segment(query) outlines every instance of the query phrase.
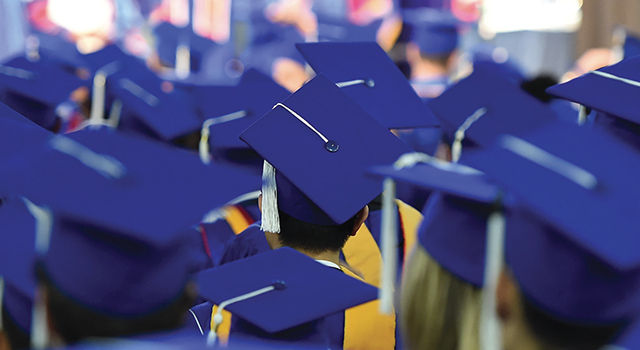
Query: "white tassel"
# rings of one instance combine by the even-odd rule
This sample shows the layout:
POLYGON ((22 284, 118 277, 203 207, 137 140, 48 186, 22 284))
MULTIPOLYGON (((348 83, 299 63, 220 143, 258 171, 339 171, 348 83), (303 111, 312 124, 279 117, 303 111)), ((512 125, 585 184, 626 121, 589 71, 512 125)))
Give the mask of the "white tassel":
POLYGON ((209 142, 210 131, 208 125, 203 125, 201 132, 201 137, 199 143, 199 154, 202 164, 209 165, 211 161, 210 155, 209 142))
POLYGON ((47 322, 47 314, 46 307, 42 295, 42 291, 39 287, 36 291, 33 309, 32 319, 31 348, 37 350, 49 348, 49 332, 47 322))
POLYGON ((93 82, 92 105, 90 114, 89 125, 100 125, 104 123, 104 113, 106 94, 106 80, 107 72, 101 70, 96 73, 93 82))
POLYGON ((176 54, 176 58, 175 71, 176 75, 179 79, 183 80, 189 77, 191 71, 190 62, 190 49, 188 45, 181 44, 177 47, 176 54))
POLYGON ((503 214, 499 209, 489 215, 487 222, 487 233, 486 252, 484 278, 484 288, 482 296, 481 305, 480 340, 481 346, 481 350, 498 350, 502 349, 501 342, 501 325, 496 312, 496 293, 499 276, 501 272, 504 253, 505 219, 503 214))
POLYGON ((280 233, 280 226, 277 199, 276 172, 274 167, 265 160, 263 165, 262 184, 262 215, 261 230, 265 232, 280 233))
POLYGON ((580 105, 579 108, 578 121, 578 125, 583 125, 587 120, 588 115, 587 112, 587 107, 583 105, 580 105))
POLYGON ((383 264, 381 274, 381 288, 379 289, 380 309, 379 311, 384 314, 394 314, 394 309, 393 304, 396 279, 397 263, 397 211, 395 205, 395 184, 394 180, 390 178, 386 178, 383 183, 384 188, 382 200, 382 220, 381 224, 382 230, 382 254, 383 264))

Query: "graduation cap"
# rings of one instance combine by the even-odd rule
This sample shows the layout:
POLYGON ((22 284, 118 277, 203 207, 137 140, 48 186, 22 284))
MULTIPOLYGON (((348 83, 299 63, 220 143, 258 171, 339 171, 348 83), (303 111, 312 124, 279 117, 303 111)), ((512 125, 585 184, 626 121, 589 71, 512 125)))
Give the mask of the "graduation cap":
POLYGON ((484 65, 483 69, 493 70, 496 75, 503 75, 518 84, 519 84, 525 79, 525 75, 522 69, 510 56, 509 52, 504 47, 497 47, 486 43, 482 43, 474 46, 470 51, 471 60, 474 70, 484 65))
MULTIPOLYGON (((218 305, 218 314, 213 316, 216 326, 221 323, 221 311, 226 310, 269 333, 275 333, 316 320, 375 299, 377 294, 376 288, 349 276, 337 269, 325 266, 289 247, 284 247, 201 272, 196 277, 202 297, 218 305), (219 288, 223 284, 229 288, 219 288)), ((215 334, 216 327, 212 327, 211 334, 215 334)))
MULTIPOLYGON (((19 154, 25 154, 31 149, 36 148, 47 140, 51 133, 22 116, 5 105, 0 102, 0 164, 19 154)), ((0 169, 4 167, 3 164, 0 169)))
POLYGON ((323 42, 325 43, 301 44, 295 45, 316 72, 326 76, 335 83, 350 97, 372 116, 389 129, 401 129, 438 126, 438 123, 389 56, 375 42, 345 43, 339 43, 323 42))
POLYGON ((53 129, 58 118, 56 114, 56 107, 63 102, 67 101, 71 92, 86 83, 72 72, 65 69, 43 55, 38 61, 31 61, 26 57, 18 56, 3 63, 0 67, 0 98, 3 102, 41 126, 47 129, 53 129))
POLYGON ((364 25, 360 25, 352 24, 347 18, 340 18, 321 13, 316 12, 318 42, 330 41, 345 42, 375 42, 377 38, 377 33, 382 23, 381 19, 373 21, 371 23, 364 25))
POLYGON ((424 218, 418 232, 419 242, 442 266, 453 274, 473 285, 484 287, 481 329, 483 344, 489 348, 501 342, 496 329, 500 326, 493 307, 498 274, 501 267, 499 259, 488 260, 486 256, 501 255, 500 246, 504 236, 504 218, 502 207, 512 199, 505 196, 501 189, 487 179, 482 172, 464 165, 445 162, 428 155, 420 153, 407 153, 390 165, 376 166, 369 170, 371 174, 384 177, 382 237, 383 254, 383 286, 380 291, 381 307, 383 311, 391 312, 397 258, 394 249, 385 249, 397 245, 396 220, 396 211, 393 202, 395 195, 395 181, 405 182, 436 191, 429 199, 423 211, 424 218))
POLYGON ((549 94, 581 104, 579 122, 584 123, 586 116, 586 107, 590 108, 600 112, 595 122, 602 121, 601 126, 618 134, 623 134, 622 138, 637 143, 637 132, 627 136, 626 124, 640 124, 640 118, 631 102, 635 100, 636 94, 640 88, 640 58, 636 57, 585 74, 568 82, 550 87, 546 90, 549 94))
POLYGON ((263 172, 263 208, 262 229, 269 232, 279 233, 278 209, 293 217, 306 222, 319 225, 336 225, 344 223, 380 194, 380 182, 364 176, 365 172, 372 165, 389 163, 410 149, 383 126, 373 119, 325 76, 319 74, 295 93, 277 105, 268 113, 243 132, 240 138, 265 159, 265 168, 263 172), (277 197, 275 192, 277 182, 277 197))
MULTIPOLYGON (((219 186, 223 179, 229 179, 221 171, 202 165, 196 155, 157 143, 112 133, 108 130, 103 130, 77 132, 69 135, 84 142, 91 141, 95 143, 91 148, 66 136, 54 136, 41 153, 28 159, 16 159, 8 172, 3 172, 1 182, 7 189, 3 192, 22 194, 38 205, 50 208, 51 240, 41 259, 48 274, 55 285, 76 301, 99 312, 121 316, 134 316, 149 313, 171 301, 183 288, 194 268, 202 265, 194 252, 202 240, 189 226, 198 222, 209 210, 220 206, 238 195, 236 185, 219 186)), ((236 176, 238 183, 244 182, 236 176)))
POLYGON ((249 40, 246 50, 240 55, 240 59, 246 68, 254 68, 266 74, 271 75, 273 65, 277 59, 282 57, 290 59, 304 65, 304 59, 295 48, 295 43, 305 42, 305 39, 294 26, 287 25, 283 25, 279 23, 274 23, 265 17, 263 11, 256 11, 250 18, 251 22, 252 34, 249 40))
POLYGON ((107 90, 113 97, 122 102, 122 109, 119 119, 118 128, 124 130, 145 134, 164 141, 170 141, 174 139, 199 130, 201 124, 192 103, 191 98, 186 92, 176 89, 166 92, 162 87, 164 81, 146 68, 135 72, 119 71, 110 75, 106 80, 107 90))
POLYGON ((36 220, 29 210, 31 204, 28 200, 15 197, 3 198, 0 207, 0 309, 4 309, 13 322, 26 334, 30 334, 31 325, 32 307, 35 289, 35 273, 34 268, 36 252, 35 238, 36 234, 36 220))
POLYGON ((434 55, 447 54, 453 51, 457 48, 459 39, 458 28, 460 22, 451 12, 430 8, 419 8, 404 11, 403 16, 405 23, 408 23, 411 29, 411 41, 417 44, 421 52, 434 55))
POLYGON ((452 155, 454 162, 459 160, 464 142, 474 146, 488 147, 500 135, 504 133, 519 134, 528 132, 557 119, 553 111, 536 99, 523 91, 511 81, 502 75, 492 74, 491 70, 476 69, 470 76, 462 80, 428 103, 429 108, 438 119, 445 134, 452 140, 452 155))
POLYGON ((214 49, 220 45, 213 41, 203 37, 195 33, 191 26, 178 27, 168 22, 164 22, 157 25, 153 30, 156 40, 156 50, 160 60, 165 64, 178 70, 183 69, 187 73, 177 73, 188 76, 190 72, 197 72, 203 69, 204 59, 208 51, 214 49))
POLYGON ((200 107, 204 112, 206 120, 202 124, 200 147, 200 154, 203 161, 209 161, 209 149, 217 152, 235 149, 246 149, 247 145, 238 138, 241 132, 263 115, 270 111, 274 105, 288 97, 290 93, 267 76, 254 69, 249 69, 243 76, 239 84, 232 87, 205 87, 199 88, 194 91, 200 107))
POLYGON ((582 324, 604 324, 631 320, 639 314, 640 256, 636 248, 638 244, 637 228, 639 223, 635 213, 639 209, 636 200, 640 194, 635 175, 640 173, 640 160, 638 154, 607 134, 570 125, 553 124, 527 136, 502 135, 494 146, 486 152, 469 155, 468 163, 482 170, 502 186, 515 194, 522 209, 513 210, 507 221, 508 232, 505 243, 506 259, 524 294, 544 311, 564 321, 582 324))

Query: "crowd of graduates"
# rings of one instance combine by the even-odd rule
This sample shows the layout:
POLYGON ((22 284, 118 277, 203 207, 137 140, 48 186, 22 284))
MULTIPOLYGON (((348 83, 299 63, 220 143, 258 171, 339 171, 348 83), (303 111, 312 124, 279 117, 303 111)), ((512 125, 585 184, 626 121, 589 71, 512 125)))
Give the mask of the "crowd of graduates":
POLYGON ((481 44, 468 53, 461 48, 461 32, 473 30, 478 8, 464 1, 405 2, 401 12, 393 1, 181 1, 41 0, 21 5, 30 28, 22 51, 0 62, 0 349, 96 348, 101 349, 453 349, 468 350, 561 349, 640 349, 640 238, 637 234, 640 190, 634 174, 640 173, 640 118, 633 104, 640 87, 640 42, 630 34, 620 40, 621 60, 596 64, 584 58, 559 83, 554 76, 528 76, 504 49, 481 44))

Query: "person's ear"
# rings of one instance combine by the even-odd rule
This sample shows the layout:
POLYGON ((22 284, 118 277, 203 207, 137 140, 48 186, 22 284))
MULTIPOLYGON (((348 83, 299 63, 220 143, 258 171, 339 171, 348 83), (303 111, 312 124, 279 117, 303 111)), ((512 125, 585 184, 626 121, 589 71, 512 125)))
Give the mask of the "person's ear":
POLYGON ((354 225, 351 235, 351 236, 355 236, 357 232, 364 223, 367 218, 368 218, 369 212, 369 208, 370 207, 366 206, 364 208, 359 211, 356 215, 356 219, 354 225))
POLYGON ((502 322, 508 321, 513 316, 517 301, 517 289, 511 275, 507 272, 504 269, 500 274, 496 290, 496 313, 502 322))
POLYGON ((260 211, 262 211, 262 194, 260 194, 258 198, 258 206, 260 211))

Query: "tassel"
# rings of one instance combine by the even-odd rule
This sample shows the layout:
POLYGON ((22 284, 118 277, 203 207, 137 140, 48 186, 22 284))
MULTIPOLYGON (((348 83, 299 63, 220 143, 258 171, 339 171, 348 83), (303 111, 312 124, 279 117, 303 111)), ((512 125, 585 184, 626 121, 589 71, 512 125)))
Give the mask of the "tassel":
POLYGON ((202 163, 206 165, 210 164, 210 160, 209 139, 210 133, 208 125, 203 125, 201 132, 201 137, 199 143, 199 155, 202 163))
POLYGON ((262 184, 262 217, 261 230, 265 232, 280 233, 280 226, 277 199, 276 172, 274 167, 265 160, 263 165, 262 184))
POLYGON ((47 316, 46 307, 42 297, 42 291, 38 288, 36 291, 33 309, 32 319, 31 348, 37 350, 49 348, 49 333, 47 323, 47 316))
POLYGON ((397 267, 397 210, 395 204, 395 184, 394 180, 390 178, 386 178, 383 183, 384 188, 382 200, 382 220, 381 224, 382 230, 382 255, 383 263, 381 275, 381 287, 379 290, 380 308, 380 312, 384 314, 393 314, 395 310, 393 306, 397 267))
POLYGON ((487 235, 484 280, 484 289, 482 294, 481 305, 480 340, 480 350, 498 350, 502 349, 501 342, 501 325, 496 312, 496 293, 498 280, 502 267, 504 252, 505 220, 503 213, 499 209, 491 213, 487 221, 487 235))
POLYGON ((188 45, 180 44, 176 51, 176 60, 175 71, 176 75, 179 79, 183 80, 189 77, 191 69, 190 64, 190 50, 188 45))
POLYGON ((92 106, 90 114, 89 125, 100 125, 104 123, 105 93, 106 95, 106 77, 107 75, 105 71, 101 70, 95 75, 93 82, 92 106))

